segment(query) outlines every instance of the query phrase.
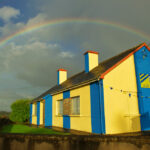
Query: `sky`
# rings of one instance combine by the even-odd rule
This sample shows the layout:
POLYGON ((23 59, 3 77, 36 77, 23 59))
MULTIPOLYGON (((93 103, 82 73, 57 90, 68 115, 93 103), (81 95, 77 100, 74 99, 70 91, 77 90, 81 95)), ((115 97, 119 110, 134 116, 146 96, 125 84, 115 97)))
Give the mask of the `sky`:
POLYGON ((55 85, 57 82, 57 69, 64 68, 68 70, 68 77, 69 77, 79 72, 84 70, 84 57, 83 53, 88 50, 99 51, 99 62, 100 62, 125 50, 133 47, 143 42, 150 44, 150 27, 149 11, 150 1, 148 0, 102 0, 0 0, 0 111, 10 111, 10 105, 18 99, 30 98, 34 98, 38 96, 55 85))

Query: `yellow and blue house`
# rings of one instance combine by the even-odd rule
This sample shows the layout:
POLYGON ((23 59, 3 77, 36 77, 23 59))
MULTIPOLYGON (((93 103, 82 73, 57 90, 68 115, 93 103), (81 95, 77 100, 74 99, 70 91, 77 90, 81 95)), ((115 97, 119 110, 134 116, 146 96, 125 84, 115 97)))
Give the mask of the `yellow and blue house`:
POLYGON ((100 63, 98 63, 98 52, 92 51, 88 51, 84 54, 85 60, 85 70, 71 77, 67 78, 67 70, 63 69, 59 69, 57 72, 57 85, 56 85, 38 97, 33 100, 30 105, 30 123, 36 125, 42 125, 46 127, 57 127, 67 129, 87 132, 101 134, 113 134, 144 131, 150 130, 150 49, 145 42, 139 45, 123 52, 111 58, 100 63))

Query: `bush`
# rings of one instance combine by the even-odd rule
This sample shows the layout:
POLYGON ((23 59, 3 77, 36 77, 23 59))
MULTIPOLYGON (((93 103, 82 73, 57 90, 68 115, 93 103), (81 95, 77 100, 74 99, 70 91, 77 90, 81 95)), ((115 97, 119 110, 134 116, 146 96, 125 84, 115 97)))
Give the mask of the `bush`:
POLYGON ((12 120, 14 122, 19 122, 21 123, 29 121, 29 117, 30 105, 30 100, 26 99, 22 100, 17 100, 16 102, 12 103, 11 107, 12 111, 10 115, 10 120, 12 120))
POLYGON ((4 126, 9 125, 13 123, 7 116, 4 116, 0 118, 0 129, 4 126))

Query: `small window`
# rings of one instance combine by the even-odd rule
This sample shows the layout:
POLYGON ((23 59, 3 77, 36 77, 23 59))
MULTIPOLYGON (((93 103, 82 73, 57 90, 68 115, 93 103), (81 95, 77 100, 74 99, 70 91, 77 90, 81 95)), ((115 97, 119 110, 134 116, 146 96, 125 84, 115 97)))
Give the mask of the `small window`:
POLYGON ((63 100, 58 100, 57 103, 57 115, 63 115, 63 100))
POLYGON ((34 103, 33 106, 33 114, 31 115, 37 116, 37 103, 34 103))
POLYGON ((72 115, 80 115, 80 97, 79 96, 77 97, 73 97, 72 100, 72 115))

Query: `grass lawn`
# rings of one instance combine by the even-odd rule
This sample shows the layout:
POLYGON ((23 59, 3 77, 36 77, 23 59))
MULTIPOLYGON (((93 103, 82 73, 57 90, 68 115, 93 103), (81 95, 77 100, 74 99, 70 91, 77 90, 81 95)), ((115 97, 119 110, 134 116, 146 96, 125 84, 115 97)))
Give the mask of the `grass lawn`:
POLYGON ((13 125, 7 125, 3 127, 0 131, 0 133, 15 133, 30 134, 53 134, 57 135, 55 134, 60 135, 68 135, 71 133, 58 132, 51 129, 43 128, 35 128, 24 125, 19 124, 15 124, 13 125))

